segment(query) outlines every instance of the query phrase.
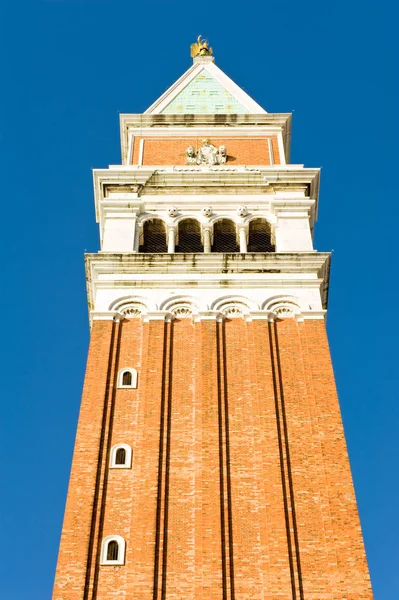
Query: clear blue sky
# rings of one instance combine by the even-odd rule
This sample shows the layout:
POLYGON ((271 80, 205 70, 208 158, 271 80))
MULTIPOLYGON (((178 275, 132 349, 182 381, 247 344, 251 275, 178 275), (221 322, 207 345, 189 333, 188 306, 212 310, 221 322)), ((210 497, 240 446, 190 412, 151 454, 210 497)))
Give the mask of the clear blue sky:
POLYGON ((1 120, 1 175, 2 343, 1 496, 0 597, 9 600, 47 600, 51 593, 89 336, 83 261, 83 251, 98 251, 98 232, 94 216, 91 168, 120 163, 118 112, 142 112, 190 66, 189 45, 201 33, 211 41, 218 65, 269 112, 293 112, 292 162, 311 167, 322 166, 320 209, 314 246, 321 251, 333 250, 328 328, 354 478, 376 600, 399 600, 398 442, 398 323, 397 294, 398 200, 394 177, 397 167, 396 83, 398 7, 392 2, 296 0, 239 2, 172 0, 0 0, 1 120))

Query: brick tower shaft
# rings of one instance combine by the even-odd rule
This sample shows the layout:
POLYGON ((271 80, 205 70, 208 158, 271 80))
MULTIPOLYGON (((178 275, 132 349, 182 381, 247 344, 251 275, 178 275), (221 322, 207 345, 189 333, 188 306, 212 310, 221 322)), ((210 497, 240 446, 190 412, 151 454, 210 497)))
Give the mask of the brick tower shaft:
POLYGON ((100 228, 101 252, 86 255, 91 338, 53 596, 53 600, 204 600, 373 600, 325 327, 330 255, 314 251, 312 237, 318 199, 319 170, 289 164, 290 115, 267 113, 216 66, 206 41, 200 39, 192 47, 194 65, 142 115, 121 115, 122 165, 94 172, 96 212, 100 228))

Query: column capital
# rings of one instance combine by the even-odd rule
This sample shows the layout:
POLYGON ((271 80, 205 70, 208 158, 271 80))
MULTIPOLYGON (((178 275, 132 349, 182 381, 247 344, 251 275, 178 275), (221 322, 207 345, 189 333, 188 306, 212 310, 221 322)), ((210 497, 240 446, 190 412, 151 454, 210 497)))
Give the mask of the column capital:
POLYGON ((99 311, 93 310, 91 311, 90 312, 90 316, 92 321, 97 320, 104 320, 119 321, 124 319, 124 316, 117 311, 99 311))
POLYGON ((204 311, 200 312, 194 313, 192 318, 194 323, 198 322, 207 321, 211 321, 218 322, 222 321, 225 317, 224 316, 221 312, 217 311, 204 311))
POLYGON ((250 311, 250 312, 244 315, 244 319, 248 322, 251 322, 255 320, 261 320, 268 321, 270 322, 274 320, 275 316, 274 314, 268 311, 250 311))
POLYGON ((154 311, 152 312, 147 312, 142 314, 141 317, 142 322, 144 323, 152 321, 169 321, 173 319, 173 315, 168 311, 154 311))

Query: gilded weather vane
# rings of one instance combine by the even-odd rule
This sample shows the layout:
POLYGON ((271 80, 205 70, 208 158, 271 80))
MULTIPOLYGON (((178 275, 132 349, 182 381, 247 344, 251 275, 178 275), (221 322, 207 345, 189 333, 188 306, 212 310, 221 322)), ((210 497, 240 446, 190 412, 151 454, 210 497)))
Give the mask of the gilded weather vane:
POLYGON ((200 39, 203 37, 199 35, 196 43, 191 44, 190 49, 190 51, 191 57, 204 56, 212 55, 213 51, 212 48, 208 48, 208 41, 204 39, 204 40, 200 39))

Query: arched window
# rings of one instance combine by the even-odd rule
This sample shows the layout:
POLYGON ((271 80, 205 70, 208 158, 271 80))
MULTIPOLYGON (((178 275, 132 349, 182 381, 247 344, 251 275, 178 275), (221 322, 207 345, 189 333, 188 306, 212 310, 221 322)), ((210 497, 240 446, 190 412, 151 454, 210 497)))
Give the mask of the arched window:
POLYGON ((203 253, 203 248, 201 240, 201 230, 199 222, 194 219, 183 219, 178 226, 178 244, 176 247, 175 251, 179 253, 203 253))
POLYGON ((125 551, 126 547, 125 540, 121 536, 117 535, 109 535, 103 539, 101 548, 100 559, 100 565, 123 565, 125 561, 125 551))
POLYGON ((122 377, 122 385, 125 386, 131 386, 132 384, 132 373, 129 371, 124 371, 122 377))
POLYGON ((127 444, 119 444, 112 447, 110 454, 110 468, 125 468, 129 469, 131 467, 132 455, 132 451, 131 447, 127 444))
POLYGON ((116 561, 118 560, 119 548, 118 542, 114 540, 113 540, 108 543, 107 552, 107 561, 116 561))
POLYGON ((239 246, 237 243, 236 227, 234 221, 227 219, 223 219, 215 223, 214 228, 214 240, 212 248, 212 252, 229 253, 239 252, 239 246))
POLYGON ((118 374, 117 387, 120 388, 137 388, 137 381, 138 377, 136 369, 125 368, 120 370, 118 374))
POLYGON ((257 252, 263 253, 270 252, 275 252, 275 247, 271 241, 271 229, 269 223, 264 219, 259 218, 251 221, 249 225, 249 241, 247 250, 254 253, 257 252))
POLYGON ((123 448, 119 448, 116 453, 115 462, 116 465, 125 465, 126 461, 126 450, 123 448))
POLYGON ((152 219, 144 222, 143 233, 143 244, 139 248, 139 252, 148 253, 166 253, 167 251, 166 230, 164 222, 159 219, 152 219))

